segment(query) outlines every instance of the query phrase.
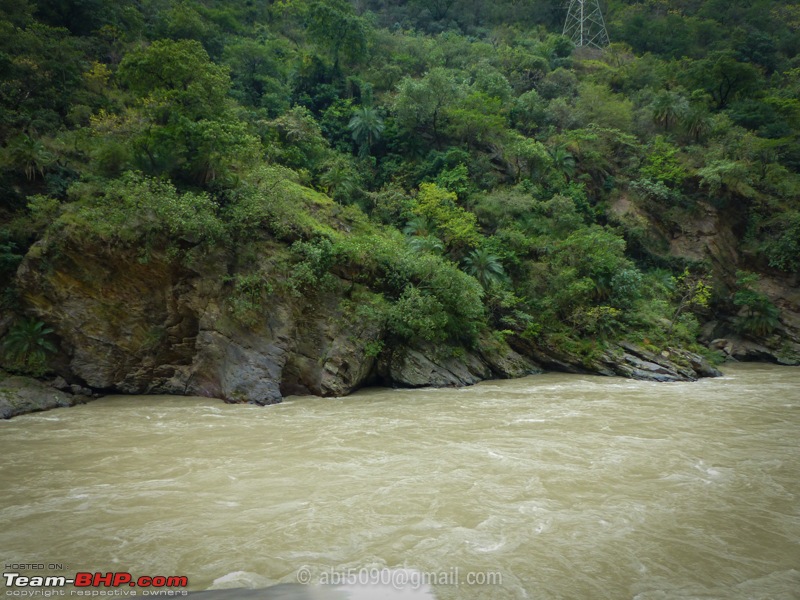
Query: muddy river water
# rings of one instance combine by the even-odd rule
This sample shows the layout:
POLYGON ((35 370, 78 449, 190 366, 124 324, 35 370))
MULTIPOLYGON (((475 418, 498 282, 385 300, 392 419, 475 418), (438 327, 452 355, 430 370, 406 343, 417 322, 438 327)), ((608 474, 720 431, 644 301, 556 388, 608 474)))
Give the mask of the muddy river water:
MULTIPOLYGON (((75 572, 130 572, 133 576, 187 576, 190 590, 367 581, 371 577, 409 573, 430 583, 430 594, 440 599, 800 599, 800 369, 756 364, 725 366, 725 377, 692 383, 661 384, 602 377, 548 374, 510 381, 490 381, 466 389, 364 390, 344 399, 289 397, 283 404, 267 407, 226 405, 210 398, 111 396, 83 406, 24 416, 0 423, 0 557, 6 570, 27 574, 74 574, 75 572), (44 564, 44 570, 26 571, 7 567, 44 564)), ((19 587, 0 580, 0 594, 10 597, 19 587)))

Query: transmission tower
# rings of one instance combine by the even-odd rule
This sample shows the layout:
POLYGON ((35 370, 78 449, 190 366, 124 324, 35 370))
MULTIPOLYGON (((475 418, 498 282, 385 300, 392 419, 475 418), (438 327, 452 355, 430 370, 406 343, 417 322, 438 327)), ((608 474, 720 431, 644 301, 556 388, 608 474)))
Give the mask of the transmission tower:
POLYGON ((599 48, 609 45, 609 40, 603 17, 598 0, 570 0, 564 28, 563 35, 570 38, 576 47, 593 46, 599 48))

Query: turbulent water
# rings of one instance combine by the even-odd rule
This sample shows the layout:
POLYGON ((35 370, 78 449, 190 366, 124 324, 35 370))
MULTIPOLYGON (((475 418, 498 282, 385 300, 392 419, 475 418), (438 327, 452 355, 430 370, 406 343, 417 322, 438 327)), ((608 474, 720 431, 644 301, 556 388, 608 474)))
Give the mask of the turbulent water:
POLYGON ((800 369, 755 365, 727 367, 725 377, 692 383, 658 384, 611 378, 553 374, 482 384, 465 389, 365 390, 344 399, 296 398, 265 408, 183 397, 109 397, 84 406, 16 418, 0 424, 0 558, 7 563, 63 563, 63 571, 128 571, 135 575, 187 575, 192 590, 229 587, 262 587, 282 583, 332 583, 406 572, 429 580, 436 598, 800 599, 800 369))

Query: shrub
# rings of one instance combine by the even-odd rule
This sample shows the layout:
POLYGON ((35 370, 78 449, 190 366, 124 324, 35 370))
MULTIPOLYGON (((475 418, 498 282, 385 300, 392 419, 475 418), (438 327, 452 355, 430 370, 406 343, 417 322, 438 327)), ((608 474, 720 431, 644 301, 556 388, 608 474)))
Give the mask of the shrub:
POLYGON ((57 350, 54 344, 47 337, 53 333, 53 329, 45 326, 43 322, 30 319, 22 319, 15 322, 10 329, 3 342, 3 348, 6 358, 10 361, 12 369, 34 376, 42 376, 46 371, 47 353, 55 353, 57 350))
POLYGON ((130 243, 159 234, 197 244, 212 244, 225 238, 225 230, 222 222, 218 217, 218 204, 205 193, 179 193, 170 182, 145 176, 135 172, 128 172, 120 178, 109 182, 102 193, 85 198, 71 219, 71 223, 104 240, 118 240, 130 243))
POLYGON ((780 311, 765 294, 756 290, 753 286, 759 280, 757 275, 743 271, 737 271, 737 285, 738 289, 734 295, 733 301, 736 306, 742 307, 743 312, 735 319, 735 325, 739 332, 759 336, 765 336, 773 332, 780 325, 780 311))

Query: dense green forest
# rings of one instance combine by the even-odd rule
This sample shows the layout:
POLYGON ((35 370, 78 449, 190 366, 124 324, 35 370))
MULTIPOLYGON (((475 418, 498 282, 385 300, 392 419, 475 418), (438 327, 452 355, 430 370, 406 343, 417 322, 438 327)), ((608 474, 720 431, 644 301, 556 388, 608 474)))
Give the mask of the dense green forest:
POLYGON ((800 6, 787 0, 610 0, 603 4, 611 45, 603 50, 577 48, 561 34, 566 9, 558 0, 286 0, 259 2, 251 0, 0 0, 0 276, 3 311, 9 318, 6 348, 16 369, 34 373, 57 346, 46 323, 30 318, 13 274, 38 239, 73 236, 107 248, 135 249, 143 265, 157 252, 188 266, 210 256, 226 257, 229 315, 244 326, 265 318, 275 297, 313 297, 322 290, 337 288, 347 309, 386 332, 368 350, 375 355, 392 343, 429 343, 459 347, 490 343, 560 349, 589 357, 609 341, 628 339, 657 353, 670 346, 695 347, 702 323, 726 315, 738 335, 767 336, 782 329, 779 309, 757 285, 764 274, 788 281, 800 271, 800 6), (670 241, 711 210, 736 236, 737 265, 670 252, 670 241))

